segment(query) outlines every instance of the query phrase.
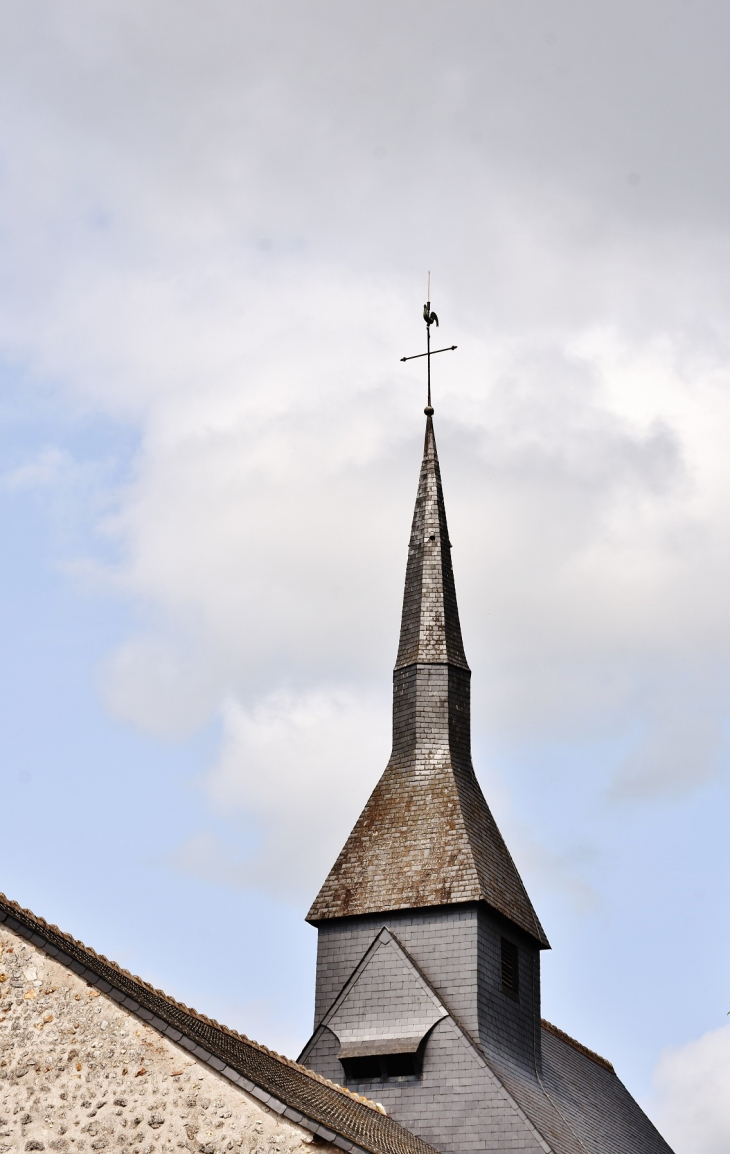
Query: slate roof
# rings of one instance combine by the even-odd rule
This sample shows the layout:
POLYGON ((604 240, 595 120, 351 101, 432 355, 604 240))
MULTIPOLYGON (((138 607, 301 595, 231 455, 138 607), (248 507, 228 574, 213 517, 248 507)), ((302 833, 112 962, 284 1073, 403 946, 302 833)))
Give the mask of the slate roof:
POLYGON ((573 1147, 577 1154, 671 1154, 671 1149, 615 1073, 611 1065, 547 1023, 543 1023, 542 1048, 544 1088, 578 1140, 573 1147))
POLYGON ((351 1092, 173 999, 52 925, 0 894, 0 921, 181 1046, 277 1112, 348 1152, 366 1151, 370 1154, 435 1154, 434 1149, 380 1111, 376 1104, 351 1092))
POLYGON ((515 865, 481 791, 472 766, 470 750, 470 675, 462 642, 445 509, 432 417, 428 414, 423 455, 409 546, 399 647, 394 674, 393 751, 387 767, 306 917, 313 924, 332 918, 484 900, 544 947, 549 945, 515 865))
POLYGON ((485 1052, 489 1064, 510 1094, 557 1154, 672 1154, 671 1149, 615 1073, 611 1064, 550 1024, 542 1021, 542 1069, 540 1081, 519 1065, 485 1052))

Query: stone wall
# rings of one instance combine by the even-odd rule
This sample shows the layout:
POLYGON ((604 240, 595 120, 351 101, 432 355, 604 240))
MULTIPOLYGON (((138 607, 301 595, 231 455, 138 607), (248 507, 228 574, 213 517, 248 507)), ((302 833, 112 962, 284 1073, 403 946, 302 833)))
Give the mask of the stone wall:
POLYGON ((181 1149, 202 1154, 223 1154, 226 1150, 247 1154, 308 1154, 314 1139, 308 1131, 283 1119, 180 1048, 4 926, 0 930, 0 1154, 11 1151, 118 1151, 122 1154, 154 1154, 181 1149))

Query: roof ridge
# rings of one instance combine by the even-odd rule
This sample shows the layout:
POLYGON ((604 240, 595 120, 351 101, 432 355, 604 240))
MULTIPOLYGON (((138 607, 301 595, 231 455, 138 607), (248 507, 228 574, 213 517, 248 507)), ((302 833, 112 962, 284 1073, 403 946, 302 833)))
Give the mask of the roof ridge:
POLYGON ((71 935, 32 911, 24 907, 0 891, 0 904, 21 914, 35 922, 38 926, 51 931, 70 944, 74 945, 115 971, 160 997, 177 1009, 218 1030, 247 1044, 290 1067, 297 1070, 317 1082, 328 1086, 349 1098, 359 1101, 380 1114, 386 1114, 384 1108, 373 1100, 357 1094, 293 1060, 273 1050, 230 1027, 224 1025, 180 1001, 131 972, 71 935))
POLYGON ((598 1065, 615 1074, 615 1069, 612 1063, 587 1047, 545 1019, 541 1019, 542 1028, 566 1043, 598 1065))

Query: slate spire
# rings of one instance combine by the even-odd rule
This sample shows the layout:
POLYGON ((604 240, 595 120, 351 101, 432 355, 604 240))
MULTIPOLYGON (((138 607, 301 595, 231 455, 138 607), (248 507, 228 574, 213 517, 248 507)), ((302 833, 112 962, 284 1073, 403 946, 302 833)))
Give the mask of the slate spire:
POLYGON ((424 449, 409 546, 399 648, 395 670, 418 664, 450 664, 468 671, 461 633, 450 552, 450 546, 432 416, 428 413, 424 449))
POLYGON ((315 924, 333 918, 477 901, 485 902, 546 948, 548 943, 519 875, 480 789, 470 759, 470 674, 463 647, 432 414, 428 407, 423 457, 410 538, 399 648, 394 673, 393 748, 390 760, 306 918, 315 924))

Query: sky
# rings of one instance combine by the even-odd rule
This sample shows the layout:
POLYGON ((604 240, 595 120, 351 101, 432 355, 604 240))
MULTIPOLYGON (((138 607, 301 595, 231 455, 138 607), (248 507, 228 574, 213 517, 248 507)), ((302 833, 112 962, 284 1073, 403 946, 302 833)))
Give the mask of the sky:
POLYGON ((459 348, 433 362, 435 420, 465 645, 472 670, 474 765, 554 949, 544 957, 543 1015, 609 1059, 679 1154, 719 1154, 730 1148, 730 852, 730 152, 730 10, 719 0, 457 0, 453 3, 211 0, 25 0, 0 4, 0 523, 5 544, 0 572, 2 891, 173 995, 292 1057, 311 1031, 316 935, 304 915, 389 756, 391 675, 424 426, 424 363, 399 360, 422 349, 427 271, 442 344, 459 348))

